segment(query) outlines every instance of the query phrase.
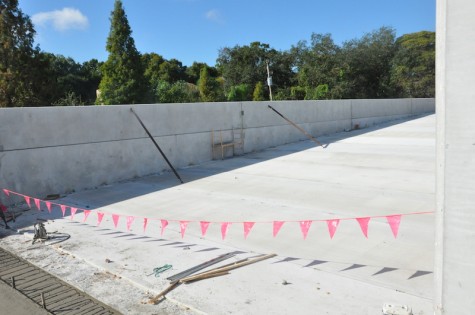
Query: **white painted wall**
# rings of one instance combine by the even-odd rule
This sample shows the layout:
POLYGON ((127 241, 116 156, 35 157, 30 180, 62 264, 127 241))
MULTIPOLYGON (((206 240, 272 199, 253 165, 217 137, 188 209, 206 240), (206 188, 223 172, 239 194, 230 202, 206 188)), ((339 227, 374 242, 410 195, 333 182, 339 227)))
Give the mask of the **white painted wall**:
POLYGON ((471 40, 475 35, 475 2, 471 0, 437 0, 437 26, 436 31, 437 41, 436 54, 437 146, 437 226, 435 262, 435 314, 475 314, 475 146, 475 76, 475 41, 471 40))
MULTIPOLYGON (((169 168, 130 110, 131 105, 116 106, 55 107, 39 108, 12 108, 0 109, 0 187, 41 198, 48 194, 82 190, 104 184, 160 172, 169 168)), ((269 147, 306 139, 301 133, 268 108, 269 102, 243 102, 239 103, 210 103, 133 105, 134 111, 139 115, 175 168, 180 168, 198 164, 212 159, 211 130, 221 130, 225 141, 232 137, 232 129, 243 128, 244 138, 243 152, 258 151, 269 147)), ((400 99, 394 100, 289 101, 271 103, 274 108, 315 136, 348 130, 357 125, 361 128, 385 121, 434 111, 434 99, 400 99)))

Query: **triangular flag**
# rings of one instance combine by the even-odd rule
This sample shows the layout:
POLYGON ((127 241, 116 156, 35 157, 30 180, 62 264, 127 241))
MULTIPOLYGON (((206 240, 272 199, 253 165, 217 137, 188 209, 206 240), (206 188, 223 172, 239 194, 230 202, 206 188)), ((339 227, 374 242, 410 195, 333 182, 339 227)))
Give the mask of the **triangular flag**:
POLYGON ((168 221, 167 220, 163 220, 162 218, 161 223, 161 236, 163 236, 164 231, 167 225, 168 225, 168 221))
POLYGON ((28 205, 28 206, 31 210, 31 202, 30 197, 26 196, 23 196, 25 200, 25 201, 28 205))
POLYGON ((49 213, 51 213, 51 202, 47 201, 45 201, 45 203, 49 213))
POLYGON ((222 222, 221 227, 221 232, 223 241, 224 240, 226 236, 228 229, 231 223, 229 222, 222 222))
POLYGON ((143 231, 145 232, 148 222, 148 218, 144 218, 143 223, 143 231))
POLYGON ((86 222, 87 219, 91 211, 92 210, 84 210, 84 217, 83 222, 86 222))
POLYGON ((3 189, 4 194, 9 197, 10 191, 6 189, 3 189))
POLYGON ((188 223, 188 221, 179 221, 180 226, 180 230, 182 238, 184 237, 185 233, 188 223))
POLYGON ((117 228, 118 224, 118 223, 120 216, 116 214, 112 214, 112 218, 115 228, 117 228))
POLYGON ((395 238, 397 237, 399 227, 401 218, 401 215, 394 215, 390 216, 386 216, 388 222, 390 226, 392 231, 395 238))
POLYGON ((36 198, 32 198, 34 199, 35 206, 36 206, 39 212, 41 209, 40 200, 36 198))
POLYGON ((244 232, 244 238, 246 239, 249 233, 253 226, 254 226, 255 222, 243 222, 244 232))
POLYGON ((299 222, 300 226, 304 239, 306 239, 309 229, 312 223, 312 221, 308 220, 306 221, 301 221, 299 222))
POLYGON ((131 226, 135 218, 134 216, 127 216, 126 221, 126 225, 127 231, 130 231, 131 226))
POLYGON ((280 230, 282 226, 285 222, 286 221, 274 221, 273 224, 273 237, 277 237, 276 236, 280 230))
POLYGON ((339 219, 334 219, 332 220, 326 220, 328 227, 329 232, 331 239, 332 239, 335 233, 340 221, 339 219))
POLYGON ((210 224, 210 222, 204 221, 200 221, 200 224, 203 238, 205 236, 208 228, 210 224))
POLYGON ((60 207, 64 218, 66 211, 66 206, 64 205, 60 205, 60 207))
POLYGON ((71 214, 71 218, 69 219, 73 220, 74 218, 74 216, 78 209, 73 207, 71 207, 70 210, 71 214))
POLYGON ((100 225, 104 216, 104 213, 102 212, 97 212, 98 219, 97 224, 98 225, 100 225))
POLYGON ((368 238, 368 225, 371 218, 369 217, 365 217, 361 218, 356 218, 356 219, 359 224, 362 231, 366 238, 368 238))

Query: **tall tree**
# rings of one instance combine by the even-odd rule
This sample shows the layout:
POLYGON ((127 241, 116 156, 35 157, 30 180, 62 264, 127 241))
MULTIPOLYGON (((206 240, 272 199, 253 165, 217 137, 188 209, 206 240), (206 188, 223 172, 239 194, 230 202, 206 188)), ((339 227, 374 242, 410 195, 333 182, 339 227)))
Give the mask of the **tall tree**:
POLYGON ((222 93, 220 89, 220 85, 216 78, 210 76, 208 71, 208 67, 206 65, 201 68, 200 73, 200 77, 198 83, 198 87, 201 99, 204 102, 208 102, 221 101, 223 98, 222 93))
POLYGON ((33 47, 35 31, 32 23, 29 17, 22 12, 18 7, 18 0, 0 0, 0 103, 0 107, 27 106, 38 105, 40 102, 35 94, 35 89, 38 90, 38 86, 35 82, 35 76, 38 72, 35 63, 39 51, 39 47, 33 47))
POLYGON ((435 93, 435 32, 422 31, 416 33, 406 34, 400 37, 396 41, 396 52, 392 61, 391 78, 391 82, 395 89, 397 97, 434 97, 435 93))
POLYGON ((146 97, 147 87, 140 55, 135 46, 134 40, 131 36, 132 32, 127 19, 121 0, 115 0, 114 9, 111 14, 111 27, 107 42, 106 48, 109 53, 108 60, 102 65, 102 79, 99 87, 100 91, 100 99, 98 103, 107 104, 136 104, 144 101, 146 97))

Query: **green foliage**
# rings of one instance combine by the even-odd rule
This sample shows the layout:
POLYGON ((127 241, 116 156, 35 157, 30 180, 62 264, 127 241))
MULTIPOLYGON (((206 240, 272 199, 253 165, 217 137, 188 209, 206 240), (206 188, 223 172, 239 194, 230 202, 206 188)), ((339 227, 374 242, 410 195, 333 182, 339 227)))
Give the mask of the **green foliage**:
POLYGON ((295 100, 304 100, 306 96, 306 88, 304 87, 298 86, 294 86, 290 88, 290 99, 295 100))
POLYGON ((201 101, 206 102, 212 102, 219 101, 223 100, 220 83, 214 78, 209 75, 208 68, 207 66, 203 66, 200 71, 200 77, 198 83, 199 92, 200 92, 201 101))
POLYGON ((266 100, 264 94, 264 86, 262 82, 260 80, 255 86, 253 93, 253 96, 252 100, 255 101, 262 101, 266 100))
POLYGON ((434 97, 435 93, 435 32, 422 31, 417 33, 407 34, 402 36, 396 40, 396 52, 392 61, 391 76, 391 84, 395 87, 397 97, 434 97))
POLYGON ((99 87, 101 94, 101 98, 97 102, 101 104, 134 104, 144 102, 146 95, 147 85, 145 80, 141 57, 135 46, 134 40, 131 36, 132 32, 127 19, 121 0, 116 0, 111 16, 111 27, 107 42, 106 48, 109 53, 108 60, 102 65, 102 79, 99 87))
POLYGON ((305 100, 317 100, 328 99, 329 97, 329 88, 327 84, 321 84, 316 87, 317 88, 313 88, 307 87, 305 90, 305 100))
POLYGON ((27 106, 42 105, 42 100, 37 97, 36 92, 41 91, 42 82, 36 81, 37 77, 41 72, 40 64, 36 62, 38 57, 39 48, 33 47, 35 31, 31 19, 19 9, 17 0, 0 0, 0 36, 1 40, 0 49, 0 107, 27 106))
POLYGON ((80 94, 79 96, 77 95, 73 92, 68 92, 63 97, 52 103, 52 105, 57 106, 74 106, 85 105, 84 102, 82 102, 80 94))
POLYGON ((159 103, 185 103, 198 102, 200 97, 199 92, 196 86, 192 84, 188 83, 184 81, 179 81, 174 83, 170 83, 166 81, 159 81, 156 91, 156 98, 159 103))
POLYGON ((227 100, 230 101, 250 101, 252 96, 251 93, 252 90, 249 84, 240 84, 235 86, 231 87, 230 91, 227 96, 227 100))

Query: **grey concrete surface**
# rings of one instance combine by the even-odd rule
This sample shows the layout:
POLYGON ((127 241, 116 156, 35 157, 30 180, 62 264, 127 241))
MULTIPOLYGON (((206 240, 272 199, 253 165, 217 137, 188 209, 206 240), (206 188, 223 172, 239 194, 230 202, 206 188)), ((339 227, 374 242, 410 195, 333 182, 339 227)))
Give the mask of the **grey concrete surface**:
POLYGON ((0 314, 25 315, 31 315, 33 314, 44 315, 51 314, 39 307, 39 305, 29 299, 17 291, 10 287, 2 281, 0 281, 0 314))
MULTIPOLYGON (((402 216, 398 238, 394 238, 384 216, 435 210, 435 116, 431 115, 408 121, 400 120, 365 129, 331 135, 319 139, 328 144, 327 148, 317 147, 310 141, 302 141, 220 161, 213 161, 179 170, 186 184, 178 185, 172 173, 146 177, 71 194, 58 201, 67 205, 108 212, 100 226, 93 212, 84 224, 82 214, 76 214, 75 219, 61 218, 59 209, 53 209, 53 213, 32 211, 19 217, 14 227, 23 232, 31 231, 31 220, 37 217, 48 219, 47 229, 70 233, 71 239, 61 244, 60 251, 129 281, 139 288, 155 294, 167 287, 168 283, 163 277, 156 278, 150 275, 155 267, 172 264, 174 268, 163 275, 169 276, 229 251, 242 251, 235 259, 252 256, 258 253, 276 253, 279 257, 234 271, 229 275, 179 287, 168 295, 169 300, 197 313, 220 314, 226 313, 243 314, 379 314, 384 303, 410 305, 416 315, 432 314, 433 294, 434 214, 402 216), (334 238, 330 239, 325 222, 314 222, 304 241, 297 220, 323 220, 332 218, 349 219, 341 221, 334 238), (368 239, 364 237, 354 217, 381 216, 370 221, 368 239), (276 238, 271 235, 273 220, 287 221, 276 238), (243 236, 243 221, 257 222, 246 240, 243 236), (221 239, 220 222, 232 222, 225 240, 221 239), (202 237, 198 221, 212 221, 206 236, 202 237), (180 236, 179 220, 190 221, 184 239, 180 236), (125 227, 125 216, 138 216, 129 232, 125 227), (113 225, 110 213, 122 214, 117 230, 113 225), (170 224, 161 236, 159 219, 168 219, 170 224), (141 217, 150 218, 144 234, 141 217)), ((95 297, 123 312, 118 301, 110 302, 106 293, 95 297)), ((47 267, 64 276, 66 266, 56 269, 51 262, 47 267)), ((70 270, 72 280, 84 278, 70 270)), ((134 314, 130 305, 127 313, 134 314)), ((28 251, 32 256, 39 251, 28 251)))
POLYGON ((475 290, 475 263, 474 259, 475 239, 475 216, 474 212, 475 204, 475 109, 473 105, 475 94, 473 74, 475 70, 475 42, 466 40, 466 36, 473 36, 475 32, 475 21, 472 14, 475 9, 475 2, 463 0, 437 0, 437 37, 436 58, 437 136, 437 226, 435 276, 435 298, 436 314, 475 314, 475 300, 472 295, 475 290))
MULTIPOLYGON (((3 187, 29 194, 40 195, 77 191, 136 177, 158 173, 169 169, 167 165, 130 111, 130 106, 116 106, 62 107, 38 108, 0 108, 0 182, 3 187)), ((142 119, 173 165, 178 168, 201 164, 212 159, 211 132, 221 130, 225 141, 233 139, 233 129, 243 130, 244 143, 241 150, 235 150, 235 154, 254 152, 270 147, 305 139, 305 136, 267 108, 268 102, 244 102, 240 103, 213 103, 134 105, 135 110, 142 119)), ((355 127, 362 128, 386 121, 422 113, 434 111, 434 99, 400 99, 392 100, 292 101, 272 103, 274 107, 315 136, 348 130, 355 127)), ((226 154, 233 156, 233 150, 226 154)))

